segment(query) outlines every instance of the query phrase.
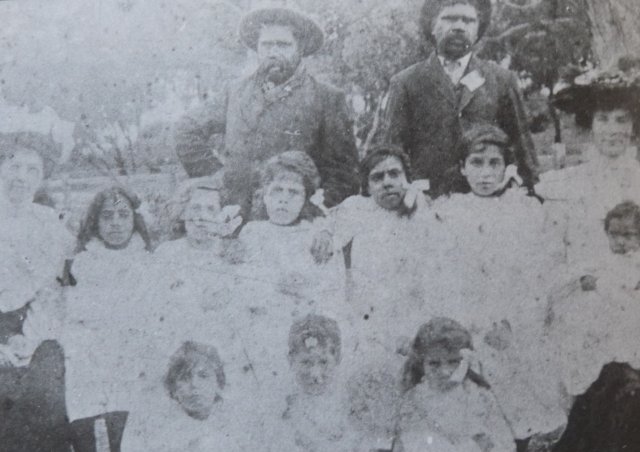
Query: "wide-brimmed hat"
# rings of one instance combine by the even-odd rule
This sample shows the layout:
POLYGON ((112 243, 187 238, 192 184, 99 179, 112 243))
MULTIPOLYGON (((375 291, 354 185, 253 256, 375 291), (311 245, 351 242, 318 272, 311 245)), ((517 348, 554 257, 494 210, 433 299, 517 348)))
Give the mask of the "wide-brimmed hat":
POLYGON ((256 50, 260 32, 263 25, 268 24, 274 24, 290 26, 294 29, 294 35, 300 39, 299 44, 305 57, 318 51, 324 42, 324 34, 321 28, 317 22, 307 15, 303 13, 294 5, 287 1, 277 2, 272 1, 260 4, 242 18, 239 28, 240 39, 247 47, 256 50))
POLYGON ((594 69, 586 72, 575 78, 571 85, 561 90, 554 96, 553 103, 556 107, 568 113, 572 113, 578 116, 591 116, 595 110, 602 108, 609 109, 618 107, 628 109, 636 118, 640 113, 640 59, 633 57, 621 57, 616 67, 608 69, 594 69))
MULTIPOLYGON (((427 38, 432 39, 433 37, 432 29, 433 21, 437 16, 443 7, 451 4, 451 0, 426 0, 422 7, 420 17, 420 23, 423 32, 427 38)), ((460 0, 460 3, 467 3, 471 4, 476 8, 478 15, 478 40, 484 35, 490 24, 492 11, 491 0, 460 0)))

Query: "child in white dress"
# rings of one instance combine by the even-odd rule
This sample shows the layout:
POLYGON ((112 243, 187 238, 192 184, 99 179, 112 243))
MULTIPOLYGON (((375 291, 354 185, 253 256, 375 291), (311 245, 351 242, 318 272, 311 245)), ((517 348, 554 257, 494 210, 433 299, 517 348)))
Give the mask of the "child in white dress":
POLYGON ((471 334, 456 321, 446 318, 434 318, 420 327, 412 345, 410 355, 405 365, 403 378, 407 391, 404 396, 398 419, 397 437, 394 443, 393 452, 403 452, 453 451, 460 452, 513 452, 517 448, 512 433, 496 400, 483 377, 470 367, 473 348, 471 334))
POLYGON ((597 378, 603 366, 611 362, 629 363, 633 367, 640 368, 640 353, 636 344, 640 338, 637 327, 640 322, 640 206, 629 201, 618 205, 605 215, 604 234, 609 243, 608 249, 593 249, 594 255, 599 256, 597 264, 593 258, 585 267, 568 269, 568 283, 550 297, 549 335, 550 349, 556 354, 568 394, 574 397, 584 393, 597 378))
POLYGON ((472 192, 438 199, 433 207, 455 244, 443 263, 445 278, 425 278, 425 290, 437 306, 437 315, 449 317, 467 325, 476 345, 477 355, 486 368, 485 375, 518 440, 560 429, 567 420, 560 403, 559 380, 541 349, 546 302, 546 288, 561 260, 563 230, 554 227, 540 201, 518 187, 507 135, 493 125, 477 124, 464 133, 464 146, 460 170, 467 180, 472 192))

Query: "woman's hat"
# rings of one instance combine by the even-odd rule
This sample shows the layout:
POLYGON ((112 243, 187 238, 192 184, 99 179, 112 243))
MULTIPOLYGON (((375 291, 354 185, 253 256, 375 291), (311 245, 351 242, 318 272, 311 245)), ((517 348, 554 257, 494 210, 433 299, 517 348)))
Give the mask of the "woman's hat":
MULTIPOLYGON (((423 32, 428 38, 432 38, 433 34, 432 26, 434 20, 440 12, 442 8, 452 4, 451 0, 425 0, 421 11, 420 22, 423 32)), ((490 24, 492 11, 491 0, 461 0, 457 3, 466 3, 470 4, 476 8, 478 15, 478 40, 484 35, 490 24)))
POLYGON ((635 116, 640 110, 640 59, 636 57, 621 57, 617 66, 608 70, 596 69, 586 72, 575 78, 570 86, 559 91, 554 97, 553 102, 556 107, 568 113, 579 115, 587 115, 591 114, 600 107, 617 108, 625 108, 630 110, 635 116))
POLYGON ((302 12, 287 0, 277 2, 273 1, 262 3, 245 15, 241 21, 239 29, 240 38, 244 45, 256 51, 260 32, 263 26, 273 24, 291 26, 294 31, 294 35, 300 39, 299 43, 303 56, 307 56, 316 52, 323 45, 324 39, 324 34, 321 28, 317 22, 302 12))

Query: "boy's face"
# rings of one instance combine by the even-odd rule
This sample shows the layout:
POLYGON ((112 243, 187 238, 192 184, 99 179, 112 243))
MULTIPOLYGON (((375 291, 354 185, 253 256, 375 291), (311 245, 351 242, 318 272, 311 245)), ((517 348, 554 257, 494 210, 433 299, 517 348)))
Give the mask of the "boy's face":
POLYGON ((43 169, 43 163, 41 158, 36 152, 26 151, 19 151, 5 159, 0 168, 0 178, 1 178, 5 195, 12 204, 20 204, 31 203, 37 190, 42 183, 44 174, 43 169))
POLYGON ((184 214, 185 226, 187 235, 197 240, 201 241, 209 239, 217 233, 217 217, 221 211, 220 198, 219 192, 210 190, 196 189, 193 193, 184 214))
POLYGON ((127 244, 133 234, 134 226, 134 212, 128 200, 122 197, 107 198, 103 204, 98 220, 98 226, 100 238, 108 245, 114 247, 121 247, 127 244))
POLYGON ((607 233, 610 248, 613 253, 620 254, 625 254, 637 251, 640 249, 640 230, 633 217, 627 217, 623 218, 615 218, 611 219, 607 233))
POLYGON ((324 393, 331 382, 338 364, 334 356, 326 348, 300 352, 295 355, 292 360, 291 365, 296 377, 296 380, 305 393, 311 395, 320 395, 324 393))
POLYGON ((460 383, 451 381, 451 377, 461 364, 462 360, 462 356, 458 350, 454 351, 447 350, 445 347, 433 347, 424 355, 424 369, 425 377, 430 388, 440 392, 452 389, 460 383))
POLYGON ((465 160, 461 172, 466 179, 473 193, 478 196, 485 197, 492 196, 499 188, 504 179, 506 167, 505 161, 501 151, 496 145, 488 144, 479 152, 472 152, 465 160))
POLYGON ((594 141, 600 152, 603 156, 613 159, 625 154, 631 143, 633 132, 633 123, 631 115, 626 109, 615 109, 610 111, 606 111, 600 110, 595 112, 592 127, 594 141))
POLYGON ((190 378, 183 379, 176 382, 175 398, 186 413, 195 418, 202 420, 208 418, 213 410, 216 400, 218 387, 217 383, 215 370, 212 364, 200 361, 193 369, 190 378))
POLYGON ((299 217, 306 200, 306 193, 302 178, 299 174, 288 172, 283 172, 276 177, 266 188, 264 195, 264 201, 269 219, 269 221, 275 224, 285 226, 294 223, 299 217))
POLYGON ((369 192, 379 206, 388 210, 396 210, 401 206, 407 190, 408 182, 402 164, 398 158, 394 157, 388 157, 371 169, 368 178, 369 192))

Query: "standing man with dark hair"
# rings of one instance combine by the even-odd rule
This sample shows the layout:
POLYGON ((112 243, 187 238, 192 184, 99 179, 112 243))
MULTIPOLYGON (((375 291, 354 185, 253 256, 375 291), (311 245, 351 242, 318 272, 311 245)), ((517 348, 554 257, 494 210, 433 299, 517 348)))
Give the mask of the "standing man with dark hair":
POLYGON ((465 191, 469 188, 456 177, 457 171, 450 171, 459 159, 458 148, 463 131, 470 123, 487 122, 502 128, 507 134, 514 147, 517 166, 526 186, 531 189, 537 179, 537 160, 530 134, 522 97, 515 74, 490 61, 483 60, 474 55, 474 46, 489 26, 491 14, 491 0, 426 0, 421 11, 421 23, 425 36, 434 43, 435 50, 428 59, 409 67, 392 78, 382 129, 382 140, 402 146, 409 156, 416 179, 429 179, 435 195, 450 191, 465 191))
POLYGON ((304 150, 314 161, 320 173, 325 205, 330 208, 358 191, 357 165, 358 161, 351 120, 343 92, 316 80, 304 67, 303 59, 317 51, 323 45, 323 33, 317 22, 292 8, 267 6, 250 11, 242 20, 240 26, 240 38, 245 45, 256 52, 259 66, 253 74, 232 84, 227 91, 225 101, 206 106, 204 110, 187 115, 178 126, 176 138, 178 154, 191 178, 210 174, 220 167, 208 145, 209 138, 216 133, 225 133, 224 166, 224 182, 230 193, 231 201, 240 204, 245 218, 251 210, 252 196, 258 184, 257 169, 262 163, 277 154, 291 150, 304 150))

